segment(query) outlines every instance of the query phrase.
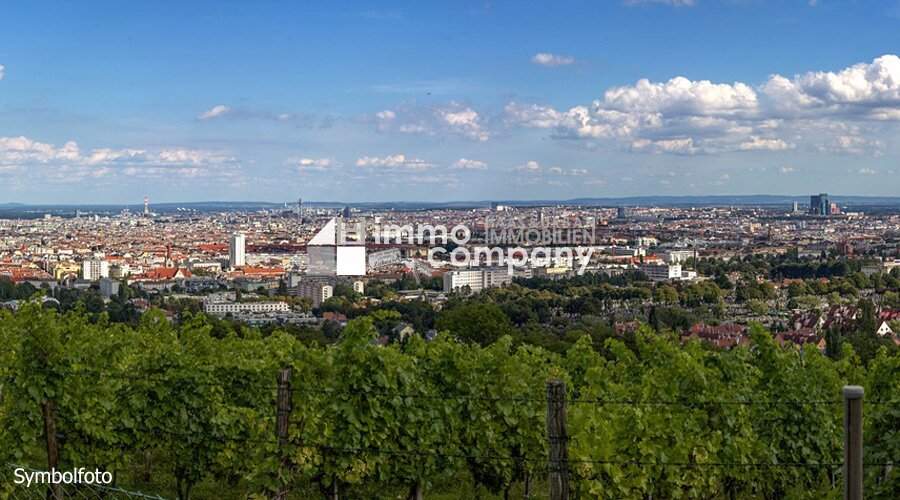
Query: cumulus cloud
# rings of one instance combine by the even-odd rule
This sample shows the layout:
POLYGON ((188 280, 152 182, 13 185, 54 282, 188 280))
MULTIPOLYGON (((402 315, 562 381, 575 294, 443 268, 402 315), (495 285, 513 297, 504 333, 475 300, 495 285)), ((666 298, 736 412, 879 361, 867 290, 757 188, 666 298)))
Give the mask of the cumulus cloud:
POLYGON ((231 111, 231 108, 225 105, 220 104, 214 106, 208 110, 202 113, 198 117, 198 119, 203 120, 207 120, 216 118, 221 117, 225 115, 231 111))
POLYGON ((376 113, 376 118, 383 121, 393 121, 396 117, 396 113, 391 110, 384 110, 376 113))
POLYGON ((450 108, 437 110, 438 116, 454 131, 472 139, 480 141, 485 141, 489 138, 489 134, 483 129, 479 113, 468 107, 462 108, 452 107, 450 108))
POLYGON ((487 163, 482 161, 464 158, 460 158, 460 159, 453 163, 453 168, 457 169, 468 170, 483 170, 487 169, 487 163))
POLYGON ((382 157, 364 156, 357 159, 356 166, 366 168, 389 170, 406 170, 419 171, 431 168, 433 164, 421 159, 412 157, 408 157, 404 154, 395 154, 382 157))
POLYGON ((335 162, 332 158, 300 158, 294 162, 294 164, 300 172, 319 171, 325 171, 330 169, 337 164, 335 162))
POLYGON ((387 132, 396 131, 402 133, 438 136, 439 135, 456 135, 480 142, 487 141, 491 135, 485 125, 483 116, 472 107, 453 102, 442 106, 432 107, 406 107, 398 109, 380 111, 374 114, 374 121, 379 132, 387 132))
POLYGON ((760 150, 771 151, 781 151, 793 148, 793 145, 788 143, 781 139, 773 138, 763 138, 755 136, 751 136, 750 139, 738 145, 738 149, 742 151, 756 151, 760 150))
POLYGON ((577 168, 567 169, 557 166, 553 166, 548 169, 549 174, 564 176, 583 176, 588 174, 587 169, 581 169, 577 168))
POLYGON ((642 78, 634 84, 610 88, 598 99, 587 105, 576 105, 564 111, 540 104, 511 102, 503 109, 507 125, 551 130, 551 137, 592 141, 611 140, 632 151, 680 154, 711 154, 742 151, 782 151, 796 148, 797 142, 806 142, 823 151, 830 150, 846 152, 878 151, 881 145, 863 137, 876 123, 900 120, 900 58, 894 55, 885 55, 867 63, 858 64, 836 72, 810 72, 789 78, 775 74, 757 88, 743 82, 723 83, 677 77, 659 83, 642 78))
POLYGON ((566 169, 559 166, 543 167, 538 161, 530 160, 522 164, 513 167, 513 171, 536 175, 539 174, 544 177, 549 176, 584 176, 588 174, 587 169, 576 168, 566 169))
POLYGON ((680 138, 653 140, 645 139, 636 139, 631 144, 631 150, 634 151, 656 153, 668 153, 688 155, 692 155, 701 151, 695 144, 693 138, 688 137, 686 138, 680 138))
POLYGON ((880 140, 870 139, 857 135, 837 135, 817 148, 819 151, 833 153, 857 155, 869 154, 875 156, 881 156, 883 145, 880 140))
POLYGON ((780 75, 774 75, 762 86, 762 90, 770 100, 775 109, 783 113, 834 114, 858 115, 874 119, 887 120, 900 119, 900 56, 889 54, 874 59, 871 63, 860 63, 836 72, 817 71, 797 75, 790 79, 780 75))
POLYGON ((40 142, 23 136, 13 137, 0 137, 0 167, 17 167, 44 168, 43 176, 50 180, 77 180, 82 178, 115 175, 150 177, 164 174, 185 177, 194 177, 214 173, 220 176, 227 176, 232 173, 230 169, 238 164, 236 159, 223 153, 177 147, 153 150, 126 148, 121 149, 107 148, 98 148, 83 152, 75 141, 68 141, 61 146, 40 142))
POLYGON ((780 172, 783 174, 787 174, 795 172, 795 168, 791 166, 784 166, 780 167, 780 172))
POLYGON ((1 64, 0 65, 0 80, 4 80, 3 79, 5 75, 5 66, 1 64))
POLYGON ((876 170, 869 168, 860 168, 857 172, 858 174, 863 175, 876 175, 878 172, 876 170))
POLYGON ((516 171, 534 173, 541 172, 542 168, 538 161, 530 160, 513 168, 516 171))
POLYGON ((573 64, 575 61, 574 57, 542 52, 534 55, 531 60, 532 63, 543 66, 552 67, 568 65, 573 64))
POLYGON ((601 105, 603 109, 610 109, 631 112, 678 114, 702 116, 730 116, 753 113, 757 106, 757 94, 749 85, 738 82, 732 84, 711 82, 706 80, 692 81, 683 77, 675 77, 666 82, 654 83, 642 78, 633 86, 616 87, 606 91, 601 105))

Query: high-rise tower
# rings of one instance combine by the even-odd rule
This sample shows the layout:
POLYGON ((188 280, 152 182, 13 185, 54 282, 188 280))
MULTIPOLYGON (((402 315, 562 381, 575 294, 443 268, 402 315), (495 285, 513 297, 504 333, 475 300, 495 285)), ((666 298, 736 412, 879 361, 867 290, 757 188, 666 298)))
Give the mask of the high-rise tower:
POLYGON ((246 237, 243 233, 236 233, 232 235, 229 251, 229 264, 231 268, 241 267, 246 265, 246 255, 245 251, 246 237))

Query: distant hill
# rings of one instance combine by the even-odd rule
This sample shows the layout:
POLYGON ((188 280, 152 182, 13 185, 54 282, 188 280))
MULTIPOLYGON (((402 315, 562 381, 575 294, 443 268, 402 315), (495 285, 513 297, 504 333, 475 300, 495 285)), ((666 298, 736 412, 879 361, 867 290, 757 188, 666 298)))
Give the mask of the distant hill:
MULTIPOLYGON (((795 201, 806 205, 809 201, 809 195, 771 195, 759 194, 754 195, 655 196, 597 197, 568 199, 508 200, 501 199, 491 200, 449 201, 434 202, 420 201, 356 202, 334 201, 304 201, 304 207, 327 208, 341 208, 348 205, 358 209, 407 211, 420 210, 486 208, 493 203, 521 207, 544 206, 586 206, 605 207, 628 206, 686 207, 719 206, 788 206, 795 201)), ((2 203, 0 209, 4 216, 23 214, 35 215, 42 213, 73 215, 77 211, 84 213, 116 213, 126 208, 137 213, 143 210, 143 204, 59 204, 53 205, 13 203, 2 203)), ((248 210, 276 210, 280 208, 291 210, 296 206, 296 201, 280 202, 248 201, 203 201, 199 202, 181 202, 151 203, 151 209, 158 213, 172 213, 180 209, 204 212, 248 210)), ((861 207, 900 208, 900 197, 840 195, 831 195, 831 200, 844 206, 861 207)))

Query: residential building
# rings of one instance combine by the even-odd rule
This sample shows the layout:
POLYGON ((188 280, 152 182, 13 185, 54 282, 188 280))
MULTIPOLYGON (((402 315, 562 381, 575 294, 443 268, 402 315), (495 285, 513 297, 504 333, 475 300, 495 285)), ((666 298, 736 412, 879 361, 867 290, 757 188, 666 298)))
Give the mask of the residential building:
POLYGON ((682 279, 682 269, 680 264, 644 264, 637 267, 652 281, 661 281, 678 280, 682 279))
POLYGON ((89 281, 96 281, 100 279, 109 277, 109 265, 107 261, 100 259, 92 259, 82 262, 82 279, 89 281))
POLYGON ((203 307, 205 313, 219 316, 239 314, 244 313, 255 314, 259 314, 290 311, 290 306, 285 302, 277 301, 271 302, 204 302, 203 307))
POLYGON ((229 264, 231 268, 241 267, 246 265, 246 236, 241 233, 236 233, 232 235, 229 250, 229 264))
POLYGON ((487 288, 503 286, 511 283, 513 277, 505 267, 492 267, 488 268, 475 268, 449 271, 443 275, 443 291, 450 292, 466 288, 472 292, 476 292, 487 288))

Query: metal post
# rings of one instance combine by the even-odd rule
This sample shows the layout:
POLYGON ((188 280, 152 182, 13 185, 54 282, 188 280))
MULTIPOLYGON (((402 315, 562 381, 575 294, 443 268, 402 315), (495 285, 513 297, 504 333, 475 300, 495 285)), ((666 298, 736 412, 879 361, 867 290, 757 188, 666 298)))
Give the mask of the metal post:
MULTIPOLYGON (((55 420, 56 414, 55 402, 52 400, 44 400, 42 403, 42 413, 44 424, 44 432, 45 436, 48 465, 48 471, 52 472, 58 469, 59 461, 59 444, 57 438, 57 433, 55 420)), ((62 493, 62 488, 60 484, 51 484, 48 489, 46 499, 59 500, 63 498, 62 493)))
POLYGON ((844 500, 863 500, 863 405, 864 389, 859 386, 844 386, 843 390, 844 406, 844 500))
MULTIPOLYGON (((292 394, 291 387, 292 367, 287 367, 280 370, 277 377, 277 402, 276 425, 276 434, 278 441, 279 452, 281 453, 281 477, 284 477, 289 466, 289 459, 285 449, 288 443, 288 437, 290 417, 292 409, 292 394)), ((288 492, 287 481, 282 479, 275 499, 282 499, 286 498, 288 492)))
POLYGON ((566 421, 566 392, 565 383, 560 380, 552 380, 547 383, 547 438, 549 442, 549 482, 550 500, 568 500, 569 496, 567 436, 566 421))

